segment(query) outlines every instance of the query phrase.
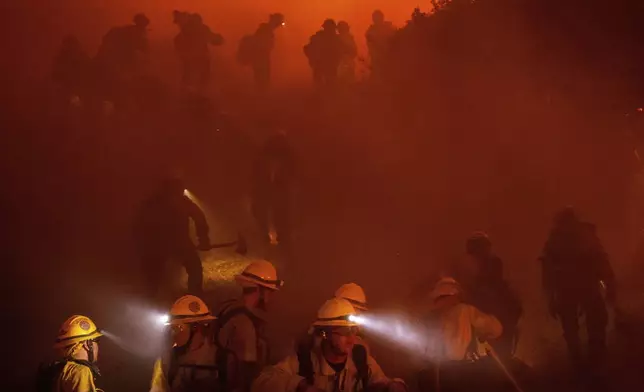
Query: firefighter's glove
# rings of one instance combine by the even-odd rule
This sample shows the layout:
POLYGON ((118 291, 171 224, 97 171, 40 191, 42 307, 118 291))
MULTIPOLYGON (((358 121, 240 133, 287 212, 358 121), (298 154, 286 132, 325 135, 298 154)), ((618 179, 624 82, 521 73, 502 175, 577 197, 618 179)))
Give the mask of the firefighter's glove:
POLYGON ((212 247, 210 243, 209 239, 200 239, 198 242, 198 246, 197 248, 202 251, 206 251, 211 250, 212 247))

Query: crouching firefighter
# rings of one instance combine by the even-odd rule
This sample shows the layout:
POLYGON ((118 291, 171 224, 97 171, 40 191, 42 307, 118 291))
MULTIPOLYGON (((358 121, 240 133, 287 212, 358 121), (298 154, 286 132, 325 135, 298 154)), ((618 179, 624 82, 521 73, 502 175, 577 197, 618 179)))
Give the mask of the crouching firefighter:
POLYGON ((283 392, 386 391, 407 391, 404 382, 388 379, 373 358, 368 355, 364 346, 356 344, 358 325, 355 318, 357 312, 346 299, 334 298, 329 300, 319 309, 317 320, 313 323, 314 335, 322 337, 318 344, 300 347, 297 353, 288 357, 275 365, 264 369, 253 385, 252 392, 283 392))
MULTIPOLYGON (((216 362, 217 350, 213 337, 216 319, 210 312, 207 306, 200 298, 191 295, 187 295, 178 299, 171 308, 169 319, 170 333, 172 345, 169 351, 155 362, 151 385, 150 392, 169 392, 186 391, 197 392, 206 391, 213 392, 225 390, 216 362)), ((229 372, 234 369, 228 368, 229 372)))
POLYGON ((38 373, 36 391, 41 392, 91 392, 100 391, 95 385, 95 380, 100 374, 96 362, 98 358, 98 340, 103 334, 96 326, 92 320, 85 316, 75 315, 66 320, 61 327, 54 346, 59 359, 46 366, 41 366, 38 373))
POLYGON ((501 336, 502 326, 498 319, 482 312, 473 306, 462 302, 460 285, 453 278, 443 278, 436 285, 431 295, 433 302, 433 308, 427 320, 428 329, 437 331, 436 338, 427 349, 426 353, 431 362, 426 370, 422 371, 419 378, 420 390, 425 391, 458 392, 481 391, 504 391, 507 384, 504 374, 492 358, 488 358, 488 352, 482 342, 501 336))
POLYGON ((277 278, 277 271, 269 261, 259 260, 248 265, 242 273, 234 278, 242 288, 242 298, 224 302, 218 315, 217 330, 215 334, 215 340, 220 348, 218 360, 222 367, 230 363, 225 355, 232 355, 237 371, 233 374, 227 371, 221 373, 227 376, 226 384, 230 390, 246 392, 250 390, 253 380, 258 376, 261 369, 268 364, 270 352, 268 341, 266 337, 266 314, 273 294, 282 287, 283 282, 277 278))

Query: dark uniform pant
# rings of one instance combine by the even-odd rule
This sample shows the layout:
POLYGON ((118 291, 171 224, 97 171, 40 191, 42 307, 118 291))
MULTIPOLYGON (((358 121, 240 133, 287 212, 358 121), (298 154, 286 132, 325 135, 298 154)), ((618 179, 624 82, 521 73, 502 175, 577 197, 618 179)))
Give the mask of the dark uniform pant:
POLYGON ((565 338, 571 358, 574 362, 579 363, 582 357, 581 350, 581 341, 579 335, 579 317, 581 311, 586 317, 586 321, 588 337, 589 357, 592 361, 601 361, 606 355, 606 329, 608 321, 607 309, 600 291, 598 290, 593 290, 584 293, 566 294, 558 295, 557 302, 557 308, 565 338))
POLYGON ((165 269, 165 262, 169 259, 180 262, 185 269, 188 275, 188 292, 193 295, 200 296, 202 292, 203 270, 199 255, 194 247, 185 246, 170 249, 166 249, 159 251, 155 249, 142 252, 142 260, 147 283, 147 287, 149 295, 154 296, 157 294, 163 281, 163 277, 165 269))
POLYGON ((187 86, 198 88, 205 87, 209 84, 211 69, 209 56, 205 55, 203 56, 197 56, 183 59, 182 83, 187 86))
POLYGON ((425 392, 498 392, 513 391, 512 385, 492 358, 485 357, 475 362, 459 361, 452 361, 442 362, 437 369, 435 364, 431 367, 423 371, 419 375, 419 390, 425 392))
POLYGON ((291 242, 290 200, 288 191, 283 191, 279 192, 257 192, 253 199, 252 212, 262 234, 266 240, 270 240, 268 235, 271 225, 276 230, 278 243, 284 246, 289 246, 291 242))
POLYGON ((255 84, 256 88, 260 91, 264 91, 268 89, 270 82, 270 76, 271 72, 270 65, 270 57, 258 59, 252 64, 255 84))
POLYGON ((331 87, 337 84, 338 74, 338 65, 326 65, 318 66, 313 66, 313 76, 315 84, 319 87, 325 86, 327 87, 331 87))

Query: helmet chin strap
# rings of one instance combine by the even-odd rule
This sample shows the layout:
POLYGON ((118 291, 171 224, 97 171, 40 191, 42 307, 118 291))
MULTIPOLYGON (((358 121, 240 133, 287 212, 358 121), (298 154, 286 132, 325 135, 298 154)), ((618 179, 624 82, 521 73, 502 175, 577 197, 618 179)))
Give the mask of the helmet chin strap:
POLYGON ((88 360, 90 363, 94 363, 95 361, 94 349, 94 345, 93 341, 89 340, 91 341, 86 341, 86 346, 87 344, 86 350, 88 354, 88 360))
POLYGON ((259 297, 257 305, 258 308, 264 311, 266 310, 266 299, 265 295, 266 289, 262 288, 264 287, 260 287, 258 288, 259 292, 259 297))

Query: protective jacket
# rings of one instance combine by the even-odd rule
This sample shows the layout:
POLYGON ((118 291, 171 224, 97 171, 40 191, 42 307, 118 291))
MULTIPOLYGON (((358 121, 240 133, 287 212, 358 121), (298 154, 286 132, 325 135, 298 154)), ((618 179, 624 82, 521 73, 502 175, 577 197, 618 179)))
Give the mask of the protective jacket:
MULTIPOLYGON (((324 358, 320 348, 315 348, 309 352, 313 371, 313 386, 327 392, 342 391, 353 391, 360 392, 379 385, 386 386, 392 381, 384 373, 373 357, 367 356, 366 362, 368 370, 366 385, 359 375, 358 369, 351 355, 347 359, 344 369, 338 372, 333 369, 324 358)), ((298 385, 306 378, 301 373, 299 357, 295 354, 288 357, 277 364, 264 369, 253 385, 252 392, 295 392, 298 385)))
POLYGON ((81 361, 67 361, 64 365, 51 392, 90 392, 101 391, 95 385, 95 377, 97 373, 95 369, 91 365, 82 363, 81 361))
POLYGON ((490 339, 494 339, 500 336, 503 330, 500 321, 493 316, 483 313, 473 306, 463 303, 459 303, 434 310, 432 317, 433 327, 439 329, 436 337, 427 348, 428 357, 439 359, 443 361, 460 361, 465 359, 473 343, 479 337, 490 339))

